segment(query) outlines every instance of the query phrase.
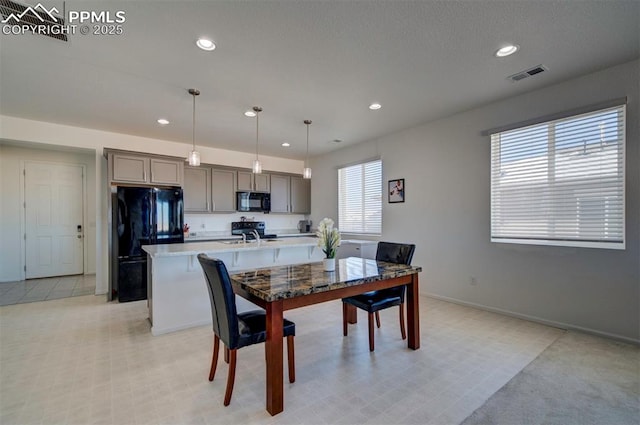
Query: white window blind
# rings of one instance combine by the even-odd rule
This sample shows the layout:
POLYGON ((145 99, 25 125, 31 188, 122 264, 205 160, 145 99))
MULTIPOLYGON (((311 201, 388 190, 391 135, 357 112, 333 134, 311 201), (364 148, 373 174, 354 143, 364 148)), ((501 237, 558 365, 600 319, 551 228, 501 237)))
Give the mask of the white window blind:
POLYGON ((624 249, 625 167, 625 104, 592 112, 497 133, 491 135, 491 242, 500 242, 624 249))
POLYGON ((341 232, 371 234, 381 234, 382 230, 382 160, 377 160, 338 169, 338 226, 341 232))

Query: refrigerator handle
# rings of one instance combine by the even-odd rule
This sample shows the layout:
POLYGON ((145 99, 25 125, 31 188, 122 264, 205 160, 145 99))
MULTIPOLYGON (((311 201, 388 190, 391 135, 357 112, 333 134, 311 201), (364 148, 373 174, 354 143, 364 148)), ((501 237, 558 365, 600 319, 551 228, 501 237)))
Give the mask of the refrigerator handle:
POLYGON ((156 202, 156 198, 157 194, 156 193, 152 188, 151 193, 151 207, 149 212, 150 216, 149 218, 150 228, 150 243, 155 245, 157 242, 157 221, 156 214, 157 216, 156 206, 157 208, 156 202))

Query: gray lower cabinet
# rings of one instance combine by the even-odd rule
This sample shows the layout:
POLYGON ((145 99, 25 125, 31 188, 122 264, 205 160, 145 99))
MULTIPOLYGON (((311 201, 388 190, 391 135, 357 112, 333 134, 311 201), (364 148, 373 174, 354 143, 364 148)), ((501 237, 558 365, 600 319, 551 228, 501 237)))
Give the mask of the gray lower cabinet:
POLYGON ((151 184, 156 184, 176 186, 182 186, 183 182, 183 161, 168 159, 151 157, 143 155, 113 153, 108 155, 110 180, 112 182, 151 184))
POLYGON ((207 167, 195 167, 185 166, 184 171, 184 187, 183 191, 184 203, 184 212, 210 212, 211 204, 211 169, 207 167))
POLYGON ((185 212, 199 212, 203 213, 214 212, 235 212, 236 175, 236 170, 219 169, 206 166, 194 167, 186 166, 184 172, 184 204, 185 212))
POLYGON ((307 214, 311 213, 310 180, 304 179, 300 176, 294 176, 271 174, 271 212, 278 213, 286 213, 307 214))

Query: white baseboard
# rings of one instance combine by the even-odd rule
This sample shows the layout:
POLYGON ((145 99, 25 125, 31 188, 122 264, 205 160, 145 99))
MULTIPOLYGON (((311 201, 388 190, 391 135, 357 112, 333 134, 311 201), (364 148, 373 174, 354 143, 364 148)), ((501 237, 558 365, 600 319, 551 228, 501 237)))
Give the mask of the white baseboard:
POLYGON ((629 338, 625 336, 596 330, 566 323, 548 320, 540 317, 527 315, 507 310, 486 306, 481 304, 473 303, 453 298, 438 295, 431 293, 423 293, 422 295, 432 298, 453 303, 475 308, 500 314, 530 321, 565 330, 569 330, 578 331, 598 336, 620 341, 640 346, 640 339, 629 338))

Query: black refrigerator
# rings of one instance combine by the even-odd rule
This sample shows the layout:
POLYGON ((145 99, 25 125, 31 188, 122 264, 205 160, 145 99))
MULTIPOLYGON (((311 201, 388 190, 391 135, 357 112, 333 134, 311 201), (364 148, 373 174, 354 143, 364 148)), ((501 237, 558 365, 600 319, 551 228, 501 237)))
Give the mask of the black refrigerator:
POLYGON ((118 187, 113 200, 113 251, 112 258, 114 262, 111 294, 113 299, 117 298, 121 302, 147 299, 147 255, 142 249, 143 245, 179 243, 184 243, 183 228, 184 217, 183 204, 183 193, 181 188, 154 188, 132 187, 118 187))

